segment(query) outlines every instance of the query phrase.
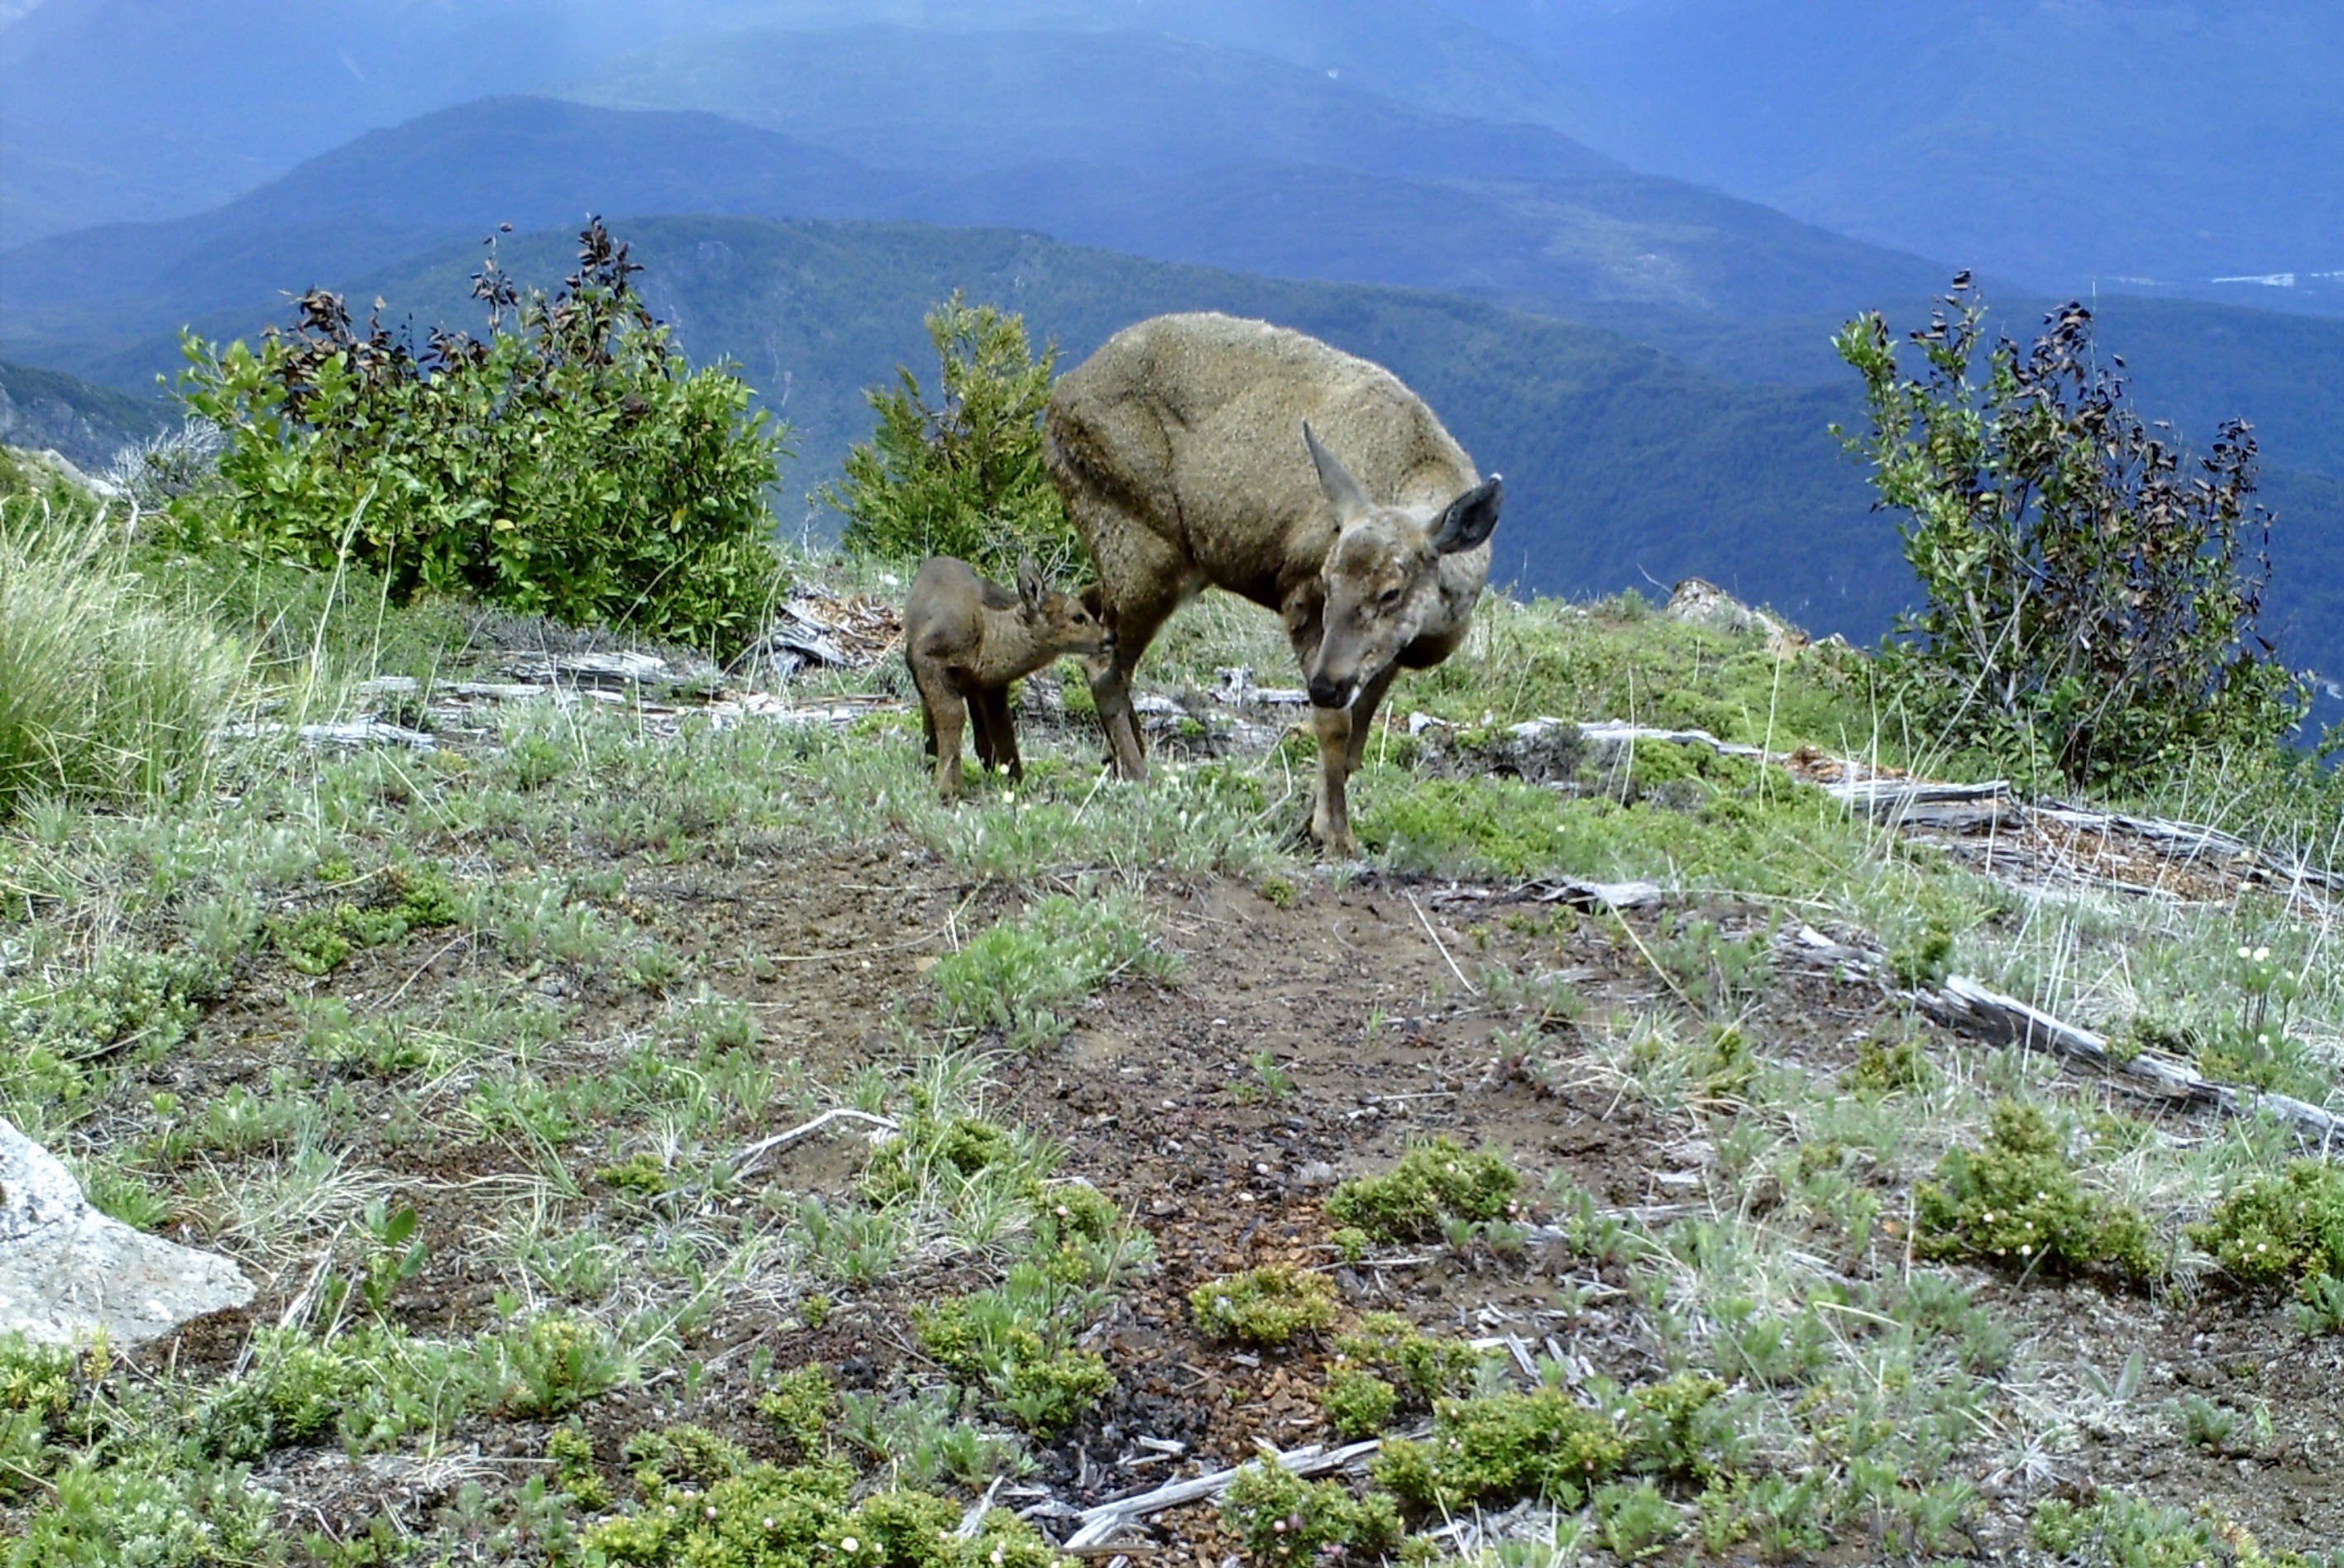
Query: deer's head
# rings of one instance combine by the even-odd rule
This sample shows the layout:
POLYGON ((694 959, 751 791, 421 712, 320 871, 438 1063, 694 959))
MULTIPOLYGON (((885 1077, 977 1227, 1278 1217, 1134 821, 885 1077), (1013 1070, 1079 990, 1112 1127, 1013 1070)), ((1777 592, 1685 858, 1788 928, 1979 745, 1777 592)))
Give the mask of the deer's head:
POLYGON ((1113 633, 1101 615, 1096 589, 1076 595, 1050 588, 1031 557, 1021 560, 1016 575, 1020 617, 1037 644, 1063 654, 1093 657, 1111 653, 1114 646, 1113 633))
POLYGON ((1321 568, 1323 632, 1316 656, 1304 671, 1311 703, 1319 707, 1343 708, 1440 617, 1446 614, 1438 581, 1441 557, 1476 549, 1487 541, 1497 523, 1502 499, 1502 479, 1495 473, 1445 504, 1427 509, 1372 502, 1341 462, 1320 445, 1306 420, 1303 437, 1339 528, 1321 568))

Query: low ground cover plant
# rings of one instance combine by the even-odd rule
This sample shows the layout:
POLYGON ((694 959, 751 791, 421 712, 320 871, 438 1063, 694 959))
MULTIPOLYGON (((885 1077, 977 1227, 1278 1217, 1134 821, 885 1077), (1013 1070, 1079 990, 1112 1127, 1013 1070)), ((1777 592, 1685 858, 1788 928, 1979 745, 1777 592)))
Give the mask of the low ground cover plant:
POLYGON ((1438 1236, 1444 1220, 1490 1221, 1509 1218, 1519 1211, 1520 1173, 1498 1152, 1488 1148, 1469 1153, 1447 1137, 1437 1137, 1409 1149, 1393 1169, 1382 1175, 1359 1178, 1340 1184, 1326 1201, 1327 1216, 1339 1226, 1356 1228, 1378 1241, 1422 1240, 1438 1236))
POLYGON ((2039 1273, 2051 1278, 2097 1272, 2129 1281, 2146 1281, 2160 1271, 2147 1222, 2137 1210, 2083 1189, 2049 1118, 2037 1107, 2006 1100, 1993 1107, 1988 1138, 1979 1150, 1954 1149, 1940 1164, 1935 1179, 1916 1189, 1916 1231, 1922 1256, 1975 1260, 2021 1274, 2039 1273))
POLYGON ((1245 1468, 1221 1502, 1222 1518, 1243 1542, 1249 1562, 1269 1568, 1298 1568, 1303 1564, 1365 1564, 1390 1556, 1399 1546, 1404 1529, 1391 1496, 1375 1491, 1358 1496, 1339 1482, 1312 1482, 1298 1477, 1272 1460, 1245 1468))
POLYGON ((1334 1286, 1324 1276, 1288 1264, 1271 1264, 1214 1280, 1191 1291, 1190 1307, 1198 1325, 1210 1333, 1258 1345, 1281 1346, 1300 1334, 1320 1330, 1332 1322, 1338 1307, 1334 1286))
POLYGON ((2280 1174, 2254 1178, 2225 1197, 2203 1223, 2189 1228, 2190 1239, 2211 1253, 2230 1278, 2249 1290, 2274 1290, 2293 1287, 2301 1300, 2297 1320, 2309 1332, 2344 1332, 2344 1171, 2326 1160, 2300 1159, 2289 1162, 2280 1174))

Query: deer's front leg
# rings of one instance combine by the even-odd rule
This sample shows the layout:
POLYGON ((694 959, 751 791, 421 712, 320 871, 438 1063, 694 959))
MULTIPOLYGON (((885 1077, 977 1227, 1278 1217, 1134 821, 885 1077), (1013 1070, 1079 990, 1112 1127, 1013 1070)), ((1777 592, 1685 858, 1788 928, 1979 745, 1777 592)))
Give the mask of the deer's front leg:
POLYGON ((1312 719, 1319 748, 1320 775, 1312 814, 1311 832, 1328 855, 1341 859, 1357 859, 1359 851, 1349 826, 1346 787, 1354 716, 1349 709, 1312 708, 1312 719))

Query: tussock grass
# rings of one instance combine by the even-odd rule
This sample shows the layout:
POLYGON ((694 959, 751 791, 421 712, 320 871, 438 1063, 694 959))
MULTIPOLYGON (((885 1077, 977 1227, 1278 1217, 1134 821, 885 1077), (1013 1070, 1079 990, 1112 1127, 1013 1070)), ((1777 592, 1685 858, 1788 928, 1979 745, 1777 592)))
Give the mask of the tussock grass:
POLYGON ((11 817, 29 797, 48 793, 109 802, 183 797, 203 780, 221 727, 245 695, 248 653, 241 642, 202 616, 164 603, 125 561, 104 508, 51 495, 25 494, 0 500, 0 818, 11 817))

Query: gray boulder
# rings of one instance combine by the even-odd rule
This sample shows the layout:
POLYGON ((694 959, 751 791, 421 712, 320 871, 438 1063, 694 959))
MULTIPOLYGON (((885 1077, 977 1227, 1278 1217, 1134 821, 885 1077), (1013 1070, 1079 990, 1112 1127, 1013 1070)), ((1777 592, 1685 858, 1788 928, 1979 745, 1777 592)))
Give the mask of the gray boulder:
POLYGON ((253 1284, 231 1259, 145 1235, 92 1209, 71 1175, 59 1160, 0 1118, 0 1333, 19 1330, 35 1341, 67 1342, 102 1331, 116 1346, 131 1346, 167 1335, 187 1321, 215 1311, 247 1305, 256 1294, 253 1284))

